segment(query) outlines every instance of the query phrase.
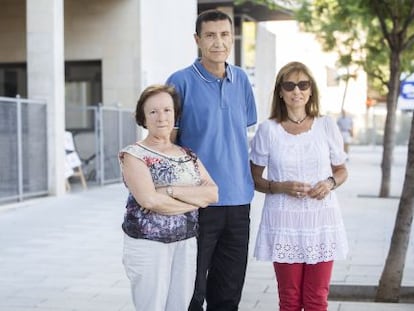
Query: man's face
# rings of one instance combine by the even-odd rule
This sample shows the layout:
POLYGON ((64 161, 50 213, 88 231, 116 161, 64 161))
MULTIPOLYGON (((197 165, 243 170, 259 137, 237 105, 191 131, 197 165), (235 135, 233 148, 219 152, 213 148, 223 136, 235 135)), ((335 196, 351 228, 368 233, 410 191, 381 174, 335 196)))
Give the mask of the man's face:
POLYGON ((195 37, 196 42, 201 52, 202 62, 215 63, 224 63, 227 59, 230 53, 233 42, 233 38, 232 27, 228 20, 221 20, 217 21, 211 21, 202 23, 201 30, 199 35, 196 34, 195 37))

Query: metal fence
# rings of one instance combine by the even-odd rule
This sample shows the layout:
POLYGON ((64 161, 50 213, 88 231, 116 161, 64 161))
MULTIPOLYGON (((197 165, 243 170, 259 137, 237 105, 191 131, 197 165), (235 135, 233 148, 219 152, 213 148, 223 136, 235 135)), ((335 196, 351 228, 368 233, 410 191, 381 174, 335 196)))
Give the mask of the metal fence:
MULTIPOLYGON (((47 130, 47 107, 46 102, 19 98, 0 97, 0 204, 15 202, 34 197, 48 195, 48 187, 47 130)), ((122 181, 117 155, 119 150, 126 145, 135 142, 137 138, 137 127, 131 110, 115 107, 106 107, 100 105, 84 108, 77 113, 86 114, 92 121, 92 126, 86 130, 73 130, 72 132, 76 149, 82 162, 82 168, 88 183, 100 185, 122 181)), ((79 110, 79 107, 69 107, 70 110, 79 110)))
POLYGON ((96 183, 100 185, 117 182, 121 182, 122 178, 117 156, 120 149, 128 144, 134 143, 137 138, 137 127, 131 110, 115 107, 107 107, 100 105, 86 108, 72 107, 66 108, 72 111, 70 115, 75 116, 77 113, 84 118, 91 120, 92 127, 88 129, 72 130, 75 147, 80 157, 84 174, 88 183, 96 183))
POLYGON ((46 102, 17 98, 0 97, 0 203, 18 201, 28 198, 45 195, 48 193, 47 143, 47 111, 46 102))

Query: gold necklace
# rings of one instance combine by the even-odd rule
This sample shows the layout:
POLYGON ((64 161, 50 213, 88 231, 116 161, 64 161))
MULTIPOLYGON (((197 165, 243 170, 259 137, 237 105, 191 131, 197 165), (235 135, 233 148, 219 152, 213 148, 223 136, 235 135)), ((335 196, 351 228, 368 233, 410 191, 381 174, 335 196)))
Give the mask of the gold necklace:
POLYGON ((294 120, 287 115, 287 118, 292 122, 299 125, 300 124, 307 118, 307 115, 305 115, 302 119, 298 120, 294 120))

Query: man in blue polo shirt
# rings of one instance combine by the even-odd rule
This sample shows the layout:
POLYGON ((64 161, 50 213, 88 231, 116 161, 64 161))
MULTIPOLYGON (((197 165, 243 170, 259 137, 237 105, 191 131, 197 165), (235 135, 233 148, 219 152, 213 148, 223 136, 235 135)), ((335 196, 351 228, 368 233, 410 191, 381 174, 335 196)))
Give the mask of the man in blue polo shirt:
POLYGON ((220 11, 210 10, 202 13, 197 17, 195 39, 202 56, 190 66, 174 73, 168 78, 167 83, 175 86, 181 96, 182 104, 182 115, 178 122, 177 142, 181 145, 189 147, 196 152, 219 187, 219 203, 199 211, 199 226, 197 269, 197 275, 193 297, 189 307, 190 311, 203 310, 203 302, 207 300, 207 310, 238 310, 247 264, 250 216, 250 203, 255 192, 249 166, 247 128, 257 122, 256 106, 251 85, 245 72, 240 68, 226 63, 233 43, 233 30, 231 17, 220 11))

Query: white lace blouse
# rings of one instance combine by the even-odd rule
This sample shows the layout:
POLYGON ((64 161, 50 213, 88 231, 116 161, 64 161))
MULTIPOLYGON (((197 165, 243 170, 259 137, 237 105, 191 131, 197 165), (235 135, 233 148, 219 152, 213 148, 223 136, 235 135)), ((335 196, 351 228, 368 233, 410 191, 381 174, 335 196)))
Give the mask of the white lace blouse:
MULTIPOLYGON (((266 194, 262 216, 255 247, 254 256, 259 260, 283 263, 307 263, 311 264, 345 258, 348 251, 346 234, 335 190, 333 190, 325 199, 321 200, 312 199, 308 197, 302 198, 293 197, 286 194, 266 194)), ((267 120, 260 124, 251 145, 250 159, 257 165, 267 167, 267 180, 280 181, 303 181, 313 184, 332 175, 331 165, 339 165, 345 163, 346 155, 343 150, 343 141, 336 123, 329 117, 324 117, 315 118, 309 131, 296 135, 286 132, 280 124, 273 120, 267 120)))

